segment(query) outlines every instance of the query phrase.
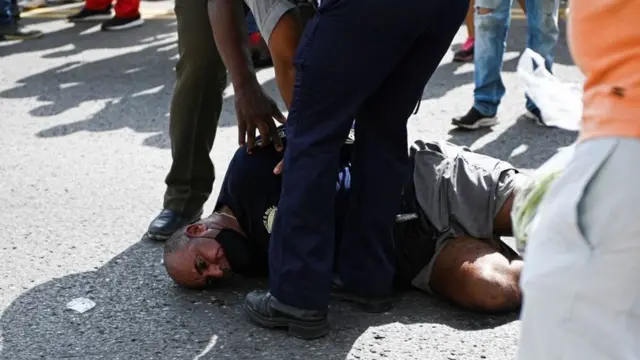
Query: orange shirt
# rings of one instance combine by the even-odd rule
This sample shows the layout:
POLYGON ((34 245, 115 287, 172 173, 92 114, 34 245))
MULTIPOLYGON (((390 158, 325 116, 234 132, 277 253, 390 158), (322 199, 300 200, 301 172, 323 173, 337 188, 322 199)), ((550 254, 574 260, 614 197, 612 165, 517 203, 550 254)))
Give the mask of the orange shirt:
POLYGON ((586 76, 583 99, 584 103, 582 132, 581 139, 609 136, 640 138, 640 0, 570 0, 569 39, 571 51, 576 63, 586 76))

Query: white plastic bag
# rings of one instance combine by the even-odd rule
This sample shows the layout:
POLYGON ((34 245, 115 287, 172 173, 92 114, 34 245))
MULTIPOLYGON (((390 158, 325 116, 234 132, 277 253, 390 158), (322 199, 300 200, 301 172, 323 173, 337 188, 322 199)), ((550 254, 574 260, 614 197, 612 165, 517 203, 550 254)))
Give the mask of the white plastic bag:
POLYGON ((544 163, 543 165, 533 172, 532 176, 523 184, 518 184, 518 189, 516 193, 511 213, 513 232, 518 252, 523 255, 531 232, 537 225, 537 216, 540 210, 540 204, 544 196, 551 185, 566 167, 571 160, 575 150, 575 143, 565 148, 562 148, 559 152, 544 163))
POLYGON ((582 85, 565 83, 559 80, 544 67, 544 58, 540 55, 532 50, 527 48, 523 53, 520 58, 517 69, 519 75, 525 85, 525 92, 536 105, 540 109, 545 125, 578 132, 583 108, 582 97, 582 85))

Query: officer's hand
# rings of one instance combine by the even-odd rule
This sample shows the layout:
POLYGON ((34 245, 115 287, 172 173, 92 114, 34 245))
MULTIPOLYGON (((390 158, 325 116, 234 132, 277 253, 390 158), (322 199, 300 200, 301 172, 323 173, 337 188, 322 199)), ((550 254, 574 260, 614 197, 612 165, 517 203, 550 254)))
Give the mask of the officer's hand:
POLYGON ((283 125, 286 121, 286 119, 279 109, 274 101, 266 94, 257 80, 253 80, 235 88, 235 105, 238 122, 239 138, 239 145, 247 144, 247 150, 250 154, 255 146, 256 138, 256 127, 262 139, 262 147, 273 143, 277 151, 282 151, 283 147, 282 142, 277 133, 276 126, 274 119, 283 125))

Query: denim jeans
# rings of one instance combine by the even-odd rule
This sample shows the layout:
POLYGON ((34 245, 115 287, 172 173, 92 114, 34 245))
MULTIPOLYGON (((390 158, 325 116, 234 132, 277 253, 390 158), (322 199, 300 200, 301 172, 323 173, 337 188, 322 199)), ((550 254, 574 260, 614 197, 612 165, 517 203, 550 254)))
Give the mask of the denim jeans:
MULTIPOLYGON (((474 107, 485 116, 494 116, 497 112, 501 99, 505 93, 505 89, 501 76, 501 72, 508 31, 510 27, 512 0, 476 0, 475 21, 475 47, 474 51, 475 73, 474 107), (487 14, 480 14, 478 9, 489 9, 487 14)), ((546 67, 550 72, 554 57, 553 53, 559 36, 558 20, 559 0, 526 0, 526 8, 528 28, 527 47, 538 53, 544 57, 546 67)), ((531 111, 537 108, 527 97, 526 109, 531 111)))
POLYGON ((259 29, 255 18, 253 14, 249 11, 246 15, 246 21, 248 32, 249 35, 253 33, 259 32, 259 29))
POLYGON ((14 21, 14 17, 13 15, 14 11, 13 7, 12 0, 0 0, 0 25, 12 24, 14 21))

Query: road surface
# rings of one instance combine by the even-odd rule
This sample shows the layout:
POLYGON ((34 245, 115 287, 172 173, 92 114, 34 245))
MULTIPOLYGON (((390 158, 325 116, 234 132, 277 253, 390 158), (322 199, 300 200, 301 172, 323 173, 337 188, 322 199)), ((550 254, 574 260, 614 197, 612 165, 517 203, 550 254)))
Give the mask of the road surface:
MULTIPOLYGON (((213 291, 195 292, 180 290, 168 278, 161 263, 161 245, 140 240, 141 236, 162 205, 163 181, 171 163, 168 136, 168 106, 172 91, 176 53, 176 26, 169 1, 143 3, 143 13, 148 20, 143 27, 124 32, 102 33, 98 24, 71 25, 60 19, 76 5, 27 14, 26 25, 47 32, 42 40, 0 43, 0 284, 0 360, 42 359, 123 360, 164 359, 265 359, 269 360, 310 359, 487 359, 514 359, 518 336, 518 315, 488 316, 471 314, 418 292, 405 295, 392 312, 370 316, 339 302, 331 305, 332 334, 325 339, 309 342, 288 338, 285 333, 257 328, 242 318, 241 303, 247 290, 267 286, 261 281, 213 291), (64 308, 67 303, 78 296, 92 299, 97 306, 82 315, 64 308)), ((518 57, 526 42, 525 21, 516 15, 505 54, 504 79, 508 91, 499 113, 501 123, 491 131, 467 132, 451 131, 450 118, 465 113, 472 104, 473 64, 452 64, 452 52, 448 53, 424 93, 419 113, 411 118, 409 126, 411 138, 445 139, 506 160, 526 169, 535 168, 576 137, 574 133, 537 126, 520 117, 524 110, 523 88, 515 72, 518 57)), ((232 88, 228 88, 216 144, 211 154, 220 180, 237 145, 232 88)), ((583 78, 571 61, 563 35, 557 50, 556 74, 565 81, 580 82, 583 78)), ((272 69, 261 70, 258 75, 267 90, 279 101, 272 69)), ((464 26, 453 43, 455 49, 465 40, 464 26)), ((214 195, 204 211, 212 211, 214 195)), ((215 182, 215 194, 221 183, 215 182)))

